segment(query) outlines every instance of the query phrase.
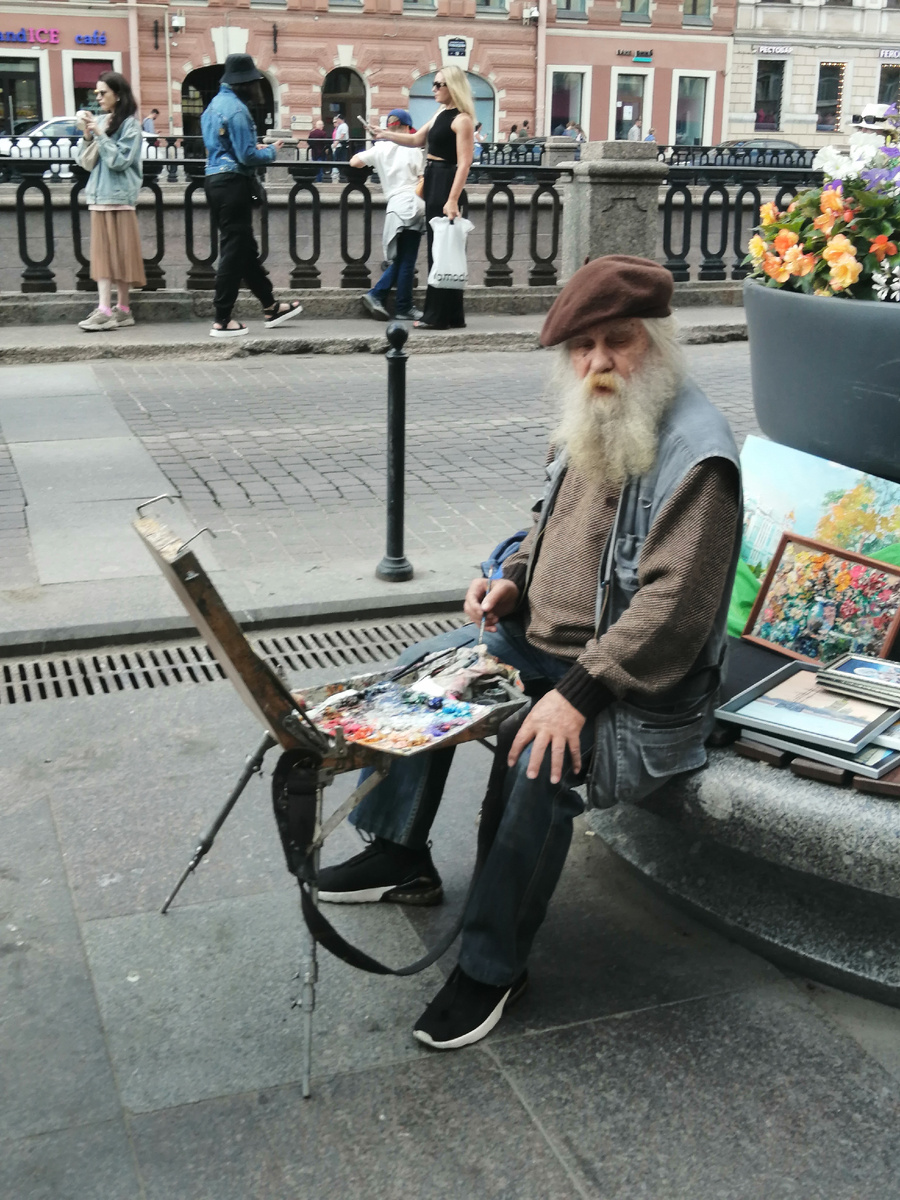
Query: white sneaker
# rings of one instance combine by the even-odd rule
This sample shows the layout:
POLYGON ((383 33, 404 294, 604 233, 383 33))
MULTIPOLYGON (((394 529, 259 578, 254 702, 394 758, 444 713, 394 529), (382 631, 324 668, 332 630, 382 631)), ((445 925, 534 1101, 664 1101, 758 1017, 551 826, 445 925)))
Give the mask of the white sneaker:
POLYGON ((113 316, 115 320, 117 328, 123 328, 135 326, 135 321, 132 311, 124 312, 117 307, 113 309, 113 316))
POLYGON ((101 309, 97 308, 84 320, 79 322, 79 326, 82 330, 90 332, 99 331, 113 330, 119 327, 114 313, 104 313, 101 309))

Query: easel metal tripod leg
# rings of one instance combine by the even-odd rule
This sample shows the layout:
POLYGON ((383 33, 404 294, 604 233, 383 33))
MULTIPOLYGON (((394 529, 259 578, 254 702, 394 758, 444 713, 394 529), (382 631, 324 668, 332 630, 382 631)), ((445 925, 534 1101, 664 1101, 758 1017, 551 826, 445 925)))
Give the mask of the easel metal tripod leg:
MULTIPOLYGON (((311 1093, 310 1079, 312 1058, 313 1018, 316 998, 315 991, 317 979, 317 949, 315 940, 304 920, 301 924, 303 942, 300 978, 301 982, 301 1006, 303 1014, 303 1042, 301 1080, 303 1098, 309 1098, 311 1093)), ((316 813, 313 858, 314 879, 318 878, 320 851, 318 843, 322 827, 323 797, 323 783, 319 782, 316 789, 316 813)), ((313 885, 311 892, 313 904, 318 904, 318 887, 313 885)))
POLYGON ((261 770, 263 759, 268 750, 276 744, 275 739, 267 732, 255 752, 246 759, 244 769, 228 799, 197 847, 193 856, 161 910, 161 915, 165 914, 187 878, 196 868, 211 848, 215 838, 253 774, 261 770))

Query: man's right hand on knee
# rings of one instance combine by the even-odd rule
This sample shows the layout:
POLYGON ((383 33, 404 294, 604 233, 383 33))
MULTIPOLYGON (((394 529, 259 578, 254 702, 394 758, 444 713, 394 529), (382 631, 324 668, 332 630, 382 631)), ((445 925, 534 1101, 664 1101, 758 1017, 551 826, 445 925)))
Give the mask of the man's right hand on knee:
POLYGON ((472 581, 467 592, 464 603, 464 613, 471 622, 479 625, 484 616, 485 622, 485 630, 492 633, 496 631, 499 619, 514 611, 519 602, 519 588, 511 581, 503 578, 495 579, 492 583, 483 577, 478 577, 472 581))

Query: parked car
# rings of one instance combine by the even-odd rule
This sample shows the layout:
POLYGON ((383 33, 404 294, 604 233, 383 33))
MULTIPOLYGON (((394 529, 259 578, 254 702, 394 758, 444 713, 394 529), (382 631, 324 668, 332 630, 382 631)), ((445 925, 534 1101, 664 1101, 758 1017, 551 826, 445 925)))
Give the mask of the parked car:
MULTIPOLYGON (((81 134, 73 118, 56 117, 40 123, 20 135, 0 137, 0 182, 7 182, 18 173, 14 160, 25 158, 68 158, 73 155, 81 134)), ((143 159, 164 159, 166 155, 165 142, 157 146, 158 136, 143 133, 144 144, 142 154, 143 159)), ((45 180, 60 179, 71 180, 73 176, 70 163, 62 162, 47 169, 42 175, 45 180)), ((161 162, 158 171, 164 169, 161 162)))
MULTIPOLYGON (((26 158, 67 158, 71 156, 80 135, 73 118, 55 117, 39 123, 21 135, 0 137, 0 180, 6 183, 15 171, 15 166, 11 160, 26 158)), ((72 172, 69 163, 60 163, 49 168, 42 176, 46 179, 72 179, 72 172)))
POLYGON ((755 138, 730 140, 715 146, 715 151, 725 154, 732 154, 751 164, 761 160, 767 165, 780 165, 784 163, 792 165, 795 158, 793 152, 801 151, 805 148, 794 142, 782 139, 759 137, 755 138))

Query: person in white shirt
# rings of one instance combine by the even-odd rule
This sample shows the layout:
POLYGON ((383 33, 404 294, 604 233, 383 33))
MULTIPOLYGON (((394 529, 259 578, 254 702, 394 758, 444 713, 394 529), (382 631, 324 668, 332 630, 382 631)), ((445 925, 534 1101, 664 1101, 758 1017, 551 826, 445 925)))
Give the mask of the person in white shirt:
MULTIPOLYGON (((332 145, 332 153, 333 161, 343 163, 347 161, 349 146, 349 128, 343 115, 336 113, 333 120, 332 145)), ((342 181, 346 178, 346 174, 341 168, 332 168, 332 182, 336 181, 335 176, 342 181)))
POLYGON ((641 125, 639 122, 635 122, 630 128, 627 135, 627 140, 632 141, 642 141, 642 134, 641 125))
MULTIPOLYGON (((416 193, 417 183, 424 170, 423 154, 421 149, 399 145, 389 141, 378 141, 370 148, 353 155, 349 164, 353 168, 370 167, 376 169, 387 201, 383 233, 383 247, 386 269, 374 287, 362 297, 362 303, 371 316, 381 320, 391 319, 385 301, 391 288, 396 286, 395 309, 396 319, 417 320, 423 315, 413 308, 413 281, 421 236, 425 229, 425 203, 416 193)), ((392 109, 387 118, 387 129, 394 133, 405 134, 413 132, 411 114, 405 109, 392 109)))

